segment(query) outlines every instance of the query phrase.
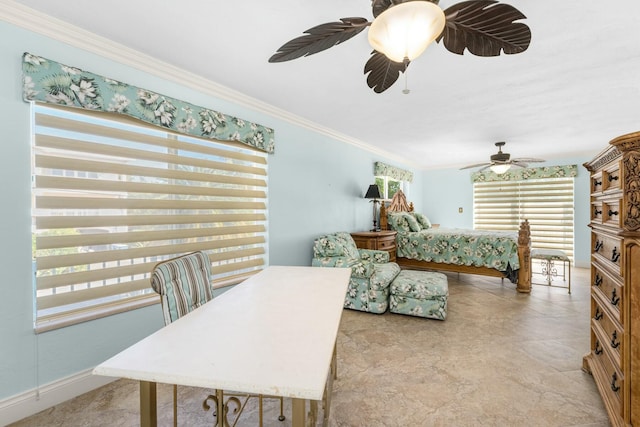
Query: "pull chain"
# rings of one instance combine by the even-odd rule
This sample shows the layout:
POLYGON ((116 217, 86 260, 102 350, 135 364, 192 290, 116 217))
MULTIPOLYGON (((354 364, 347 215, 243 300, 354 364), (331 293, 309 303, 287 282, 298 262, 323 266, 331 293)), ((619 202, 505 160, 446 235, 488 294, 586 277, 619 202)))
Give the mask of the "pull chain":
POLYGON ((406 57, 405 57, 403 62, 405 67, 403 72, 405 79, 405 87, 402 91, 403 95, 404 93, 405 95, 410 93, 410 91, 408 88, 408 79, 407 75, 408 71, 408 66, 410 62, 408 58, 406 57))

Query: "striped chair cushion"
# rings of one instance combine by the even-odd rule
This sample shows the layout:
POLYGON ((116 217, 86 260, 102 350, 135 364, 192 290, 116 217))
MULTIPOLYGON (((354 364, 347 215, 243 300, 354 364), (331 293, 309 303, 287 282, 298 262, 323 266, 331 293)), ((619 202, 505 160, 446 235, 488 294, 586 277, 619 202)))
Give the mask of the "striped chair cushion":
POLYGON ((161 262, 154 267, 151 277, 151 286, 161 297, 164 320, 166 325, 204 304, 213 298, 210 279, 211 273, 211 266, 209 258, 206 253, 199 251, 161 262))

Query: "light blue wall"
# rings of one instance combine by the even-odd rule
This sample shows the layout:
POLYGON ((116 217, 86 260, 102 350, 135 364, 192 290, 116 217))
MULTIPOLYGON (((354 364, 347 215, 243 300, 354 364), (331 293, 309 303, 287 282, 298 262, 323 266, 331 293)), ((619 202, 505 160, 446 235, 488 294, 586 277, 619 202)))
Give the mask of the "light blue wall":
MULTIPOLYGON (((2 293, 0 300, 0 400, 90 368, 162 326, 161 311, 154 306, 34 336, 32 328, 33 309, 31 264, 30 169, 30 132, 29 107, 21 98, 21 55, 26 51, 191 102, 272 127, 276 130, 276 153, 269 158, 269 262, 274 265, 310 265, 311 243, 320 234, 341 230, 347 231, 366 230, 371 227, 371 204, 362 198, 366 189, 373 181, 373 161, 382 161, 412 170, 415 177, 408 195, 418 211, 424 212, 436 223, 457 227, 470 227, 472 223, 472 188, 468 172, 453 170, 419 172, 394 161, 231 102, 218 99, 8 24, 0 21, 0 114, 3 132, 0 138, 4 155, 0 157, 0 196, 3 201, 0 225, 0 267, 3 272, 2 293)), ((588 177, 582 167, 576 183, 576 259, 588 263, 588 177)), ((565 159, 554 164, 583 163, 586 159, 565 159)))
MULTIPOLYGON (((373 162, 380 161, 411 169, 392 160, 236 104, 210 96, 8 24, 0 21, 0 114, 3 130, 1 139, 3 154, 0 158, 0 197, 2 201, 0 228, 0 268, 3 274, 0 308, 0 400, 90 368, 162 326, 161 313, 157 305, 37 335, 32 330, 33 307, 31 262, 30 171, 30 108, 21 98, 21 56, 26 51, 193 103, 274 128, 276 133, 276 153, 269 157, 269 262, 275 265, 310 265, 312 240, 320 234, 342 230, 347 231, 366 230, 372 227, 371 205, 363 197, 365 190, 374 182, 373 162)), ((417 180, 411 188, 413 195, 422 196, 421 173, 413 170, 417 180)))
MULTIPOLYGON (((471 179, 471 174, 468 170, 448 169, 423 172, 423 185, 424 191, 422 200, 425 207, 424 212, 433 223, 439 223, 443 226, 462 228, 473 228, 473 185, 471 179), (463 212, 459 213, 459 207, 463 207, 463 212)), ((575 262, 578 267, 587 267, 590 262, 590 230, 587 226, 590 220, 589 215, 590 197, 589 174, 582 164, 592 159, 598 152, 594 151, 593 156, 558 159, 538 164, 534 166, 546 166, 575 164, 579 166, 574 188, 575 200, 574 214, 575 234, 574 248, 575 252, 575 262)))

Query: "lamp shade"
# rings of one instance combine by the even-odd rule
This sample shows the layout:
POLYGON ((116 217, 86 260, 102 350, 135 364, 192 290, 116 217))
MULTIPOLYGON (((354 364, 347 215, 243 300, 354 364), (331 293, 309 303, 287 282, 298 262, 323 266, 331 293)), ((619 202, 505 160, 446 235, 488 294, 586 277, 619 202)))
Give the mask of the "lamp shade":
POLYGON ((370 199, 376 199, 381 198, 379 187, 375 184, 371 184, 373 185, 370 185, 366 193, 365 198, 370 199))
POLYGON ((368 39, 370 44, 375 50, 384 54, 392 61, 402 63, 406 57, 410 60, 417 58, 442 32, 445 24, 445 14, 440 7, 429 1, 410 1, 390 7, 378 16, 372 23, 368 32, 368 39))
POLYGON ((509 170, 511 166, 510 164, 494 164, 496 165, 491 165, 490 168, 494 173, 499 174, 497 175, 503 174, 509 170))

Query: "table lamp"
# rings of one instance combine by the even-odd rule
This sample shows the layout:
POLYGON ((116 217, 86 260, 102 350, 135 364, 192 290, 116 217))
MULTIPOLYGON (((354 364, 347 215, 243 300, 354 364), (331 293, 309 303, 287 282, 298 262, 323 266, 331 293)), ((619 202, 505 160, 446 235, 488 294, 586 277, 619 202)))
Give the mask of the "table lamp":
POLYGON ((379 203, 379 198, 381 198, 379 187, 375 184, 371 184, 368 189, 365 196, 366 199, 373 199, 369 202, 373 202, 373 229, 370 231, 379 231, 377 224, 377 203, 379 203))

